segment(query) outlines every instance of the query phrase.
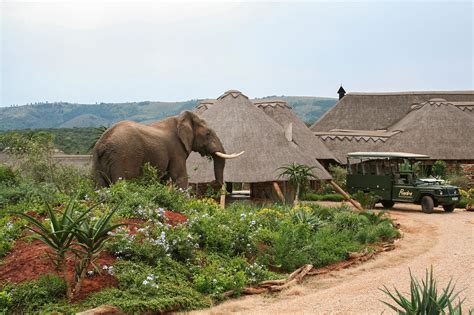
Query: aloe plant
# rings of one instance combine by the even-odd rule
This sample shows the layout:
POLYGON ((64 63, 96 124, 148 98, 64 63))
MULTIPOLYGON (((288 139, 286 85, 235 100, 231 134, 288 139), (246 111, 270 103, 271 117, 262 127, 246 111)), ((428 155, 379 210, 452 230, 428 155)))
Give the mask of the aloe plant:
MULTIPOLYGON (((74 215, 75 211, 76 199, 72 197, 62 214, 59 218, 48 202, 45 202, 45 206, 49 221, 49 225, 40 221, 33 216, 22 212, 9 212, 12 214, 23 218, 32 225, 25 227, 33 232, 33 238, 41 241, 53 250, 54 256, 52 257, 48 255, 53 262, 58 271, 62 269, 64 279, 67 284, 67 273, 66 256, 67 252, 72 250, 73 243, 76 234, 75 232, 77 227, 85 220, 86 216, 95 206, 92 206, 75 218, 74 215)), ((68 287, 68 296, 70 293, 70 287, 68 287)))
POLYGON ((23 218, 32 225, 25 227, 33 232, 33 238, 39 240, 49 246, 53 250, 56 257, 53 261, 58 269, 64 261, 66 252, 70 250, 74 237, 75 228, 84 220, 86 216, 94 207, 89 208, 76 218, 72 217, 75 210, 74 208, 76 201, 73 197, 69 202, 64 211, 60 217, 56 216, 55 212, 52 208, 49 203, 45 202, 46 212, 48 216, 49 224, 41 222, 33 216, 22 212, 9 212, 12 214, 23 218))
POLYGON ((280 178, 287 177, 290 183, 294 186, 296 190, 294 202, 294 206, 297 206, 299 203, 299 197, 301 190, 307 183, 309 178, 317 178, 312 174, 312 170, 317 167, 314 166, 312 167, 305 165, 293 163, 288 165, 283 166, 277 169, 281 171, 279 175, 280 178))
POLYGON ((79 292, 82 282, 85 277, 87 271, 87 267, 91 264, 93 264, 104 248, 105 242, 113 236, 109 233, 118 227, 126 225, 127 224, 119 224, 111 225, 110 222, 114 214, 117 210, 119 206, 117 206, 107 214, 103 216, 93 224, 87 220, 82 221, 75 229, 74 234, 78 248, 72 249, 80 261, 76 266, 75 285, 74 292, 79 292))
POLYGON ((395 303, 394 305, 384 301, 380 301, 399 314, 417 314, 424 315, 447 314, 462 314, 462 304, 464 300, 459 300, 459 295, 462 291, 455 292, 455 284, 450 280, 447 286, 443 289, 441 294, 438 293, 436 281, 433 276, 433 269, 432 266, 430 272, 426 271, 425 280, 420 284, 418 280, 414 277, 410 270, 410 276, 411 280, 410 287, 410 296, 406 297, 395 288, 393 293, 385 286, 380 290, 389 296, 395 303), (454 303, 457 298, 458 300, 457 304, 454 303))

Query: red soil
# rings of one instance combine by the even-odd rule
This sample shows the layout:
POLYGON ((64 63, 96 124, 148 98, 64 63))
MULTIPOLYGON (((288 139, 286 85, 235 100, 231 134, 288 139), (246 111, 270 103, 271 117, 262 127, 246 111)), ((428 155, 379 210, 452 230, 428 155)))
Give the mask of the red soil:
POLYGON ((165 223, 171 224, 169 225, 175 226, 179 224, 184 223, 187 221, 187 217, 182 214, 176 212, 166 211, 165 210, 164 215, 165 217, 167 222, 165 223))
MULTIPOLYGON (((58 274, 53 264, 47 255, 52 253, 48 246, 38 240, 30 242, 21 239, 16 242, 12 251, 5 257, 1 259, 0 268, 0 285, 9 282, 18 283, 39 278, 42 275, 50 273, 58 274)), ((92 277, 86 277, 83 281, 80 292, 76 293, 75 300, 82 300, 91 293, 99 291, 107 287, 118 287, 118 281, 115 277, 108 274, 102 267, 104 265, 110 266, 116 261, 115 257, 104 251, 96 261, 96 265, 100 268, 100 272, 95 272, 92 277)), ((181 214, 169 211, 165 211, 166 222, 174 226, 178 224, 186 222, 187 218, 181 214)), ((136 234, 137 229, 145 222, 140 219, 127 219, 122 222, 127 223, 130 235, 136 234)), ((67 262, 69 279, 73 278, 73 258, 70 256, 67 262)), ((93 266, 89 266, 88 270, 93 270, 93 266)))
MULTIPOLYGON (((0 283, 3 284, 7 282, 18 283, 39 278, 42 275, 50 273, 58 274, 53 264, 47 255, 52 253, 48 246, 40 241, 36 240, 29 242, 22 240, 18 240, 15 244, 13 251, 3 259, 0 268, 0 283)), ((106 287, 118 287, 118 281, 115 277, 100 269, 100 273, 96 273, 90 278, 88 277, 83 280, 82 288, 75 298, 77 300, 81 300, 91 293, 99 291, 106 287)), ((110 265, 114 263, 115 258, 104 251, 96 261, 96 265, 100 268, 104 265, 110 265)), ((70 256, 67 263, 68 267, 68 276, 70 280, 73 275, 73 261, 70 256)), ((89 266, 88 270, 92 270, 93 266, 89 266)))

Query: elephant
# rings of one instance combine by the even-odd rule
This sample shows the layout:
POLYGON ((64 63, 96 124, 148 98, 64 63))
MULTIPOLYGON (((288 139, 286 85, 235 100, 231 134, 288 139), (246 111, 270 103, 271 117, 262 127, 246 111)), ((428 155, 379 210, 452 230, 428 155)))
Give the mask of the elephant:
POLYGON ((131 179, 141 176, 143 165, 148 162, 155 167, 164 178, 169 178, 180 188, 186 189, 188 185, 188 179, 186 167, 186 161, 192 150, 204 156, 212 157, 214 164, 215 181, 221 186, 224 182, 223 175, 226 159, 235 158, 242 154, 226 154, 223 146, 215 131, 208 127, 206 121, 200 118, 194 113, 190 111, 183 111, 182 113, 147 125, 131 121, 120 121, 105 131, 94 146, 92 154, 92 168, 97 187, 106 187, 120 179, 131 179))

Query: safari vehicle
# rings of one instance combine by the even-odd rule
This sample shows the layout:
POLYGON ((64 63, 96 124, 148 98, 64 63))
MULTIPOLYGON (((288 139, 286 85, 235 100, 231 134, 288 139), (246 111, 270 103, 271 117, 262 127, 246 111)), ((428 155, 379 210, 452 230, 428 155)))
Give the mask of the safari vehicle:
POLYGON ((441 206, 447 212, 452 212, 460 197, 458 186, 444 185, 441 180, 434 178, 423 178, 421 174, 426 173, 427 167, 425 162, 430 156, 417 154, 397 152, 354 152, 347 155, 348 162, 347 171, 347 191, 352 194, 361 191, 368 193, 372 192, 380 197, 380 201, 385 208, 390 208, 397 202, 420 204, 423 212, 427 213, 431 213, 434 207, 441 206))

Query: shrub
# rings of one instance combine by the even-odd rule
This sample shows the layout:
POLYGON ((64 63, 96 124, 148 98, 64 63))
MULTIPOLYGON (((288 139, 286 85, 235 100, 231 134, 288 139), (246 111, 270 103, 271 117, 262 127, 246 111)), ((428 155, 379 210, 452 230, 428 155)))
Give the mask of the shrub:
POLYGON ((447 169, 447 164, 445 161, 441 160, 436 160, 438 161, 435 161, 432 167, 432 175, 433 175, 438 178, 444 178, 446 177, 447 169))
POLYGON ((0 165, 0 183, 11 185, 15 185, 16 184, 18 179, 16 174, 11 167, 4 165, 0 165))
POLYGON ((289 219, 282 221, 278 228, 278 233, 272 233, 273 237, 270 241, 269 247, 265 251, 261 252, 261 257, 258 257, 260 261, 273 266, 279 268, 283 271, 292 271, 307 263, 313 262, 313 257, 318 253, 313 249, 314 241, 312 228, 306 224, 300 223, 294 224, 289 219))
POLYGON ((0 300, 0 308, 7 309, 9 313, 31 313, 42 309, 44 305, 62 299, 66 296, 66 284, 62 278, 52 274, 48 274, 42 276, 36 280, 21 283, 16 285, 8 284, 2 288, 1 294, 4 298, 0 300))
POLYGON ((464 175, 452 174, 454 175, 451 175, 447 176, 447 182, 452 185, 462 188, 466 188, 469 187, 470 182, 468 177, 464 175))
POLYGON ((351 212, 339 212, 335 214, 332 224, 338 231, 350 231, 356 233, 361 229, 369 225, 369 221, 366 216, 361 215, 351 212))
POLYGON ((338 185, 343 189, 346 189, 347 171, 347 169, 338 165, 330 165, 328 169, 328 170, 333 178, 334 182, 338 185))
POLYGON ((23 226, 26 222, 23 220, 12 220, 12 217, 6 216, 0 219, 0 257, 4 256, 12 249, 16 239, 21 236, 23 226))
POLYGON ((330 194, 321 194, 309 193, 305 193, 302 198, 303 200, 314 201, 329 201, 340 202, 344 200, 344 197, 341 195, 336 193, 330 194))
POLYGON ((346 259, 348 258, 348 253, 358 251, 363 248, 359 243, 355 242, 355 238, 353 233, 349 231, 339 231, 334 228, 334 226, 328 225, 329 226, 322 227, 316 234, 313 240, 314 244, 313 248, 314 252, 313 258, 310 262, 317 267, 320 267, 346 259))
POLYGON ((162 312, 181 309, 182 310, 187 310, 206 307, 210 306, 210 300, 195 290, 189 281, 190 274, 188 270, 168 259, 160 260, 154 267, 142 263, 127 261, 120 261, 114 264, 115 275, 119 280, 120 289, 106 289, 92 295, 87 300, 83 306, 93 307, 105 304, 114 305, 129 313, 156 312, 162 312))
POLYGON ((357 193, 353 194, 353 198, 360 203, 363 208, 366 209, 373 209, 378 201, 381 200, 381 197, 372 192, 365 193, 361 191, 357 191, 357 193))
POLYGON ((237 294, 239 294, 243 287, 250 282, 246 273, 246 268, 248 264, 246 259, 238 256, 231 258, 214 254, 201 256, 193 277, 193 285, 196 290, 202 293, 209 294, 212 296, 218 297, 224 292, 232 290, 237 294))
POLYGON ((7 206, 8 204, 12 204, 17 203, 26 197, 27 193, 27 192, 24 187, 3 183, 0 183, 0 209, 3 207, 7 206))
POLYGON ((466 190, 460 189, 460 193, 462 197, 458 205, 462 202, 464 203, 464 208, 469 209, 470 209, 473 207, 474 203, 474 188, 470 188, 472 189, 466 190))

